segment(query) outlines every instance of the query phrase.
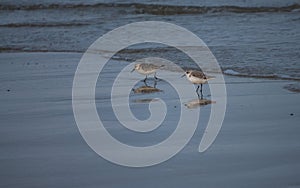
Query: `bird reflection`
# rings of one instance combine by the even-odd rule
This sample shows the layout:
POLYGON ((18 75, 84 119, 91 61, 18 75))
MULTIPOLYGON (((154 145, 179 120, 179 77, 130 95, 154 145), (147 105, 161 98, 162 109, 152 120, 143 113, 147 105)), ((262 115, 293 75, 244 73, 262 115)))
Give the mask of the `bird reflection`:
POLYGON ((132 91, 136 94, 140 93, 143 94, 152 93, 161 92, 164 90, 161 90, 157 88, 156 89, 157 82, 155 81, 153 85, 153 87, 148 85, 145 81, 144 84, 144 85, 137 88, 133 88, 132 91))
MULTIPOLYGON (((161 90, 157 88, 156 89, 157 81, 154 81, 153 86, 149 86, 146 82, 143 83, 145 84, 139 87, 135 88, 132 89, 132 90, 134 94, 147 94, 161 92, 164 90, 161 90)), ((148 103, 158 101, 158 99, 154 98, 145 98, 141 99, 136 99, 132 101, 135 103, 148 103)))
POLYGON ((147 99, 139 99, 131 100, 135 103, 147 103, 159 101, 159 99, 145 98, 147 99))
POLYGON ((189 101, 185 104, 186 107, 190 109, 196 108, 198 107, 207 105, 216 103, 216 101, 214 101, 207 99, 201 98, 197 98, 199 99, 196 99, 189 101))

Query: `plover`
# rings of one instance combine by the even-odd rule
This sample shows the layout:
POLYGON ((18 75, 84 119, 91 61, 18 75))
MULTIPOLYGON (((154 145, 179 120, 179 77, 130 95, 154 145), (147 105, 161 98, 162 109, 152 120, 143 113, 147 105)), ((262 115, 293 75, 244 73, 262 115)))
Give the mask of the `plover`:
POLYGON ((190 70, 186 71, 184 75, 182 77, 186 76, 188 80, 194 84, 197 84, 198 86, 196 90, 196 92, 199 98, 199 92, 198 94, 199 89, 199 85, 201 86, 200 90, 201 94, 201 99, 203 98, 202 89, 202 85, 206 83, 207 83, 207 81, 214 78, 215 77, 210 77, 204 74, 203 72, 195 70, 190 70))
POLYGON ((139 73, 143 75, 146 75, 146 79, 145 77, 144 82, 146 82, 147 78, 147 76, 154 73, 154 78, 157 79, 159 79, 156 76, 156 71, 165 65, 157 65, 145 63, 140 63, 142 64, 135 64, 135 66, 133 70, 131 72, 135 71, 135 70, 139 73))

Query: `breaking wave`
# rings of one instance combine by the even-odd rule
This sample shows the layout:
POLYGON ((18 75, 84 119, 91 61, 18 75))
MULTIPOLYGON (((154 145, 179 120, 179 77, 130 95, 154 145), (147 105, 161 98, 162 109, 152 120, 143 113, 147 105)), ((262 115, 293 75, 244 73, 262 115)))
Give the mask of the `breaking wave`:
POLYGON ((245 73, 238 72, 236 71, 231 69, 227 69, 222 72, 226 75, 236 76, 245 77, 261 78, 270 79, 288 80, 300 81, 300 78, 294 77, 288 75, 278 74, 261 74, 245 73))
POLYGON ((0 27, 10 27, 14 28, 21 27, 60 27, 77 26, 85 26, 90 24, 86 23, 75 23, 71 22, 65 23, 58 23, 60 22, 56 23, 46 23, 42 22, 44 23, 12 23, 4 24, 0 24, 0 27))
POLYGON ((300 11, 300 4, 295 4, 286 6, 278 7, 254 7, 232 6, 186 6, 168 5, 152 4, 130 3, 98 3, 96 4, 34 4, 24 5, 20 4, 18 5, 9 5, 11 4, 4 5, 0 5, 0 10, 27 10, 29 11, 45 9, 81 9, 86 8, 84 9, 93 8, 111 8, 130 9, 133 13, 140 14, 167 15, 184 14, 195 14, 218 13, 224 12, 241 13, 248 13, 271 12, 285 12, 300 11))

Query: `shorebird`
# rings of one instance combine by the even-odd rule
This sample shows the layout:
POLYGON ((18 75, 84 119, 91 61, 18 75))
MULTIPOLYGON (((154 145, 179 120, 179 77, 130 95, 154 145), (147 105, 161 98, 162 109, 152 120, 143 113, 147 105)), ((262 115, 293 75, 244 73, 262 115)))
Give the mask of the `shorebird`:
POLYGON ((199 92, 198 94, 199 89, 199 84, 201 86, 200 90, 201 94, 201 99, 203 98, 202 89, 202 85, 206 83, 207 83, 207 81, 214 78, 215 77, 210 77, 204 74, 203 72, 195 70, 190 70, 186 71, 184 75, 182 77, 186 76, 188 80, 194 84, 197 84, 198 85, 196 91, 196 92, 199 98, 199 92))
POLYGON ((157 79, 159 79, 156 76, 156 71, 165 65, 157 65, 145 63, 140 63, 142 64, 135 64, 135 66, 133 70, 131 72, 135 71, 135 70, 139 73, 143 75, 146 75, 146 79, 145 77, 144 82, 146 82, 147 78, 147 76, 154 73, 154 78, 157 79))

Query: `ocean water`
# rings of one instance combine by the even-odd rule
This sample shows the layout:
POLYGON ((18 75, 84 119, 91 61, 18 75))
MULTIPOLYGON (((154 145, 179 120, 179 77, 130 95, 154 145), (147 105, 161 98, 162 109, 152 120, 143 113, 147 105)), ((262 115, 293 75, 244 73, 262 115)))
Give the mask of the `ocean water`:
MULTIPOLYGON (((50 0, 0 0, 0 105, 0 187, 106 187, 144 187, 299 187, 300 152, 299 148, 299 93, 286 92, 282 87, 296 92, 300 92, 300 0, 199 0, 177 1, 165 0, 118 1, 50 0), (72 108, 72 86, 74 74, 81 56, 93 42, 107 32, 120 26, 139 21, 165 21, 184 27, 194 33, 206 43, 216 57, 224 73, 245 78, 226 76, 227 102, 226 116, 221 130, 215 142, 206 153, 198 153, 197 151, 213 106, 219 104, 224 95, 217 93, 214 98, 209 87, 220 83, 205 84, 203 89, 204 99, 215 100, 216 104, 201 106, 198 126, 193 137, 183 150, 170 160, 156 166, 141 169, 120 167, 101 158, 85 143, 78 129, 72 108), (250 77, 259 77, 284 80, 253 79, 250 77)), ((129 98, 122 92, 115 99, 123 99, 119 107, 124 107, 128 99, 131 111, 138 119, 144 120, 150 117, 149 102, 160 97, 167 105, 167 114, 161 126, 148 133, 137 133, 126 128, 119 122, 112 108, 111 96, 113 83, 118 72, 130 63, 145 57, 160 57, 175 62, 183 67, 195 66, 191 59, 177 49, 164 45, 146 43, 132 46, 119 52, 105 65, 104 70, 99 76, 95 93, 95 97, 98 114, 108 132, 122 143, 140 147, 160 143, 171 135, 175 129, 183 108, 192 113, 195 109, 186 109, 197 97, 193 89, 191 97, 180 99, 178 94, 167 81, 159 80, 156 84, 151 76, 147 84, 162 91, 145 94, 130 92, 129 98)), ((137 81, 132 87, 135 91, 144 86, 143 76, 135 72, 124 71, 132 76, 121 76, 123 87, 130 81, 137 81)), ((158 78, 167 77, 174 73, 162 70, 157 73, 158 78)), ((177 72, 178 82, 182 85, 189 82, 177 72)), ((101 143, 105 145, 109 148, 109 143, 101 143)))
MULTIPOLYGON (((5 0, 0 2, 0 47, 1 53, 30 52, 75 52, 82 53, 98 38, 110 30, 129 23, 140 21, 166 21, 186 28, 194 33, 206 43, 216 57, 224 73, 239 76, 247 76, 283 79, 300 80, 300 2, 296 0, 268 0, 264 1, 254 0, 247 0, 229 1, 225 0, 209 1, 204 0, 198 1, 173 1, 151 0, 135 1, 85 1, 81 0, 71 1, 44 0, 40 1, 11 1, 5 0)), ((175 57, 181 61, 189 63, 190 60, 183 56, 176 56, 176 50, 167 46, 145 45, 139 45, 118 54, 118 61, 130 61, 147 56, 162 56, 171 59, 175 57)))

